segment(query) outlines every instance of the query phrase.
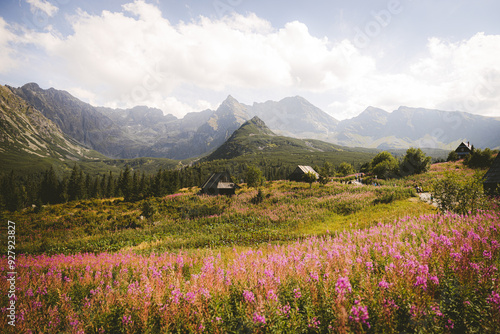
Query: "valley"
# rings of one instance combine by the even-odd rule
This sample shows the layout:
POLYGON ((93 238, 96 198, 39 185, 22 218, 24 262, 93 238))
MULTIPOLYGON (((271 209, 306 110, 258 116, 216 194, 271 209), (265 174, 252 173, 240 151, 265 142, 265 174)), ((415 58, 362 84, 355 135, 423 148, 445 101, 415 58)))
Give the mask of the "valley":
MULTIPOLYGON (((81 102, 65 92, 29 84, 19 88, 0 86, 0 162, 0 218, 15 225, 16 267, 24 269, 16 278, 18 331, 114 333, 183 332, 189 333, 268 332, 449 332, 451 324, 461 332, 488 332, 500 325, 497 308, 498 274, 500 263, 498 197, 485 195, 481 180, 498 152, 483 146, 499 147, 498 120, 464 114, 402 107, 392 113, 370 107, 356 118, 339 122, 299 96, 245 106, 229 95, 219 108, 186 115, 182 120, 155 108, 140 107, 124 110, 95 107, 81 102), (200 185, 214 172, 228 172, 235 187, 233 196, 199 195, 200 185), (456 161, 448 148, 464 138, 474 138, 477 148, 465 159, 456 161), (302 182, 286 180, 298 165, 312 166, 319 176, 305 174, 302 182), (429 193, 437 208, 419 199, 419 191, 429 193), (465 120, 454 128, 447 123, 455 117, 465 120), (423 142, 433 144, 419 149, 407 147, 423 142)), ((0 248, 10 249, 5 238, 1 238, 0 248)), ((11 329, 3 316, 0 327, 11 329)), ((3 280, 0 285, 6 292, 8 282, 3 280)))

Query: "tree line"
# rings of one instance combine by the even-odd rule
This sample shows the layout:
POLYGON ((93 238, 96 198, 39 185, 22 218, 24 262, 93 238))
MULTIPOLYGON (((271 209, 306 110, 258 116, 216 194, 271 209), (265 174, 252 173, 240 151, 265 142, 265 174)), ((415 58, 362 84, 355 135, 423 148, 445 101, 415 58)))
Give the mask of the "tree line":
MULTIPOLYGON (((181 188, 199 186, 215 171, 228 171, 236 182, 244 182, 249 167, 245 164, 222 160, 200 163, 196 165, 174 170, 160 170, 156 173, 150 174, 134 170, 127 166, 118 174, 111 172, 95 176, 85 173, 78 165, 74 166, 70 174, 60 178, 52 167, 42 173, 25 176, 19 176, 13 171, 6 175, 0 177, 0 208, 15 211, 33 205, 37 207, 48 204, 57 204, 80 200, 121 197, 126 201, 136 201, 151 197, 159 197, 174 193, 181 188)), ((263 170, 263 177, 268 180, 286 179, 293 170, 292 166, 284 166, 280 164, 271 164, 262 160, 259 164, 259 170, 263 170)))
MULTIPOLYGON (((84 173, 82 169, 75 165, 70 174, 60 178, 52 167, 42 173, 28 176, 17 176, 13 171, 9 174, 0 177, 0 207, 11 211, 15 211, 35 204, 39 208, 41 205, 63 203, 70 201, 101 198, 124 197, 125 201, 135 201, 150 197, 159 197, 174 193, 181 188, 199 186, 214 172, 225 171, 229 172, 237 183, 243 182, 260 184, 265 180, 285 180, 294 170, 297 165, 268 161, 264 159, 252 165, 235 161, 219 160, 199 163, 195 165, 174 170, 160 170, 153 174, 147 174, 126 166, 118 175, 111 172, 95 176, 84 173)), ((426 156, 420 149, 410 148, 400 161, 387 152, 380 152, 370 162, 366 163, 358 169, 345 161, 336 167, 329 162, 325 162, 322 167, 316 165, 312 166, 320 175, 322 179, 327 180, 333 176, 343 176, 350 175, 359 171, 372 174, 384 179, 426 172, 430 168, 431 158, 426 156)), ((466 162, 471 167, 487 165, 491 164, 493 151, 487 149, 483 150, 475 149, 466 162)))
POLYGON ((1 178, 0 205, 11 212, 33 205, 37 207, 47 204, 56 204, 71 201, 101 198, 124 197, 124 201, 135 201, 154 196, 163 196, 174 193, 180 188, 179 172, 171 170, 160 170, 155 174, 147 175, 143 172, 132 171, 128 165, 117 175, 111 173, 95 176, 85 174, 76 164, 68 177, 58 178, 55 171, 52 167, 41 174, 24 177, 17 177, 13 171, 9 174, 1 178))
MULTIPOLYGON (((60 178, 52 167, 41 173, 25 176, 16 175, 15 171, 0 177, 0 208, 15 211, 33 205, 37 207, 48 204, 55 204, 81 200, 120 197, 124 197, 124 201, 136 201, 151 197, 159 197, 174 193, 181 188, 188 187, 199 187, 213 172, 228 171, 236 183, 247 182, 250 175, 258 169, 259 175, 259 183, 265 180, 285 180, 294 170, 297 165, 269 161, 264 159, 253 165, 235 161, 220 160, 205 162, 175 170, 161 170, 152 174, 147 174, 126 166, 119 174, 111 172, 93 176, 85 172, 76 164, 68 175, 60 178)), ((320 170, 329 175, 334 175, 354 172, 354 166, 344 163, 336 168, 331 163, 326 162, 323 167, 313 166, 316 170, 320 170)))

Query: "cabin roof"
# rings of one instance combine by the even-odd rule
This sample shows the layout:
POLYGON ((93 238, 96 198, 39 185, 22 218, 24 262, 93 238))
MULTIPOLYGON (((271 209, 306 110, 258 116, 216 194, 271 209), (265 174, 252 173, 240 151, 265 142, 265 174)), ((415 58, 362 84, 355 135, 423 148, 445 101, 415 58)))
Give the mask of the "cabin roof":
POLYGON ((206 189, 210 188, 215 189, 231 189, 238 188, 238 186, 233 182, 232 181, 229 173, 227 172, 220 172, 216 173, 213 173, 199 188, 206 189))
POLYGON ((472 150, 472 144, 471 146, 470 142, 464 143, 465 142, 461 142, 461 143, 457 148, 457 149, 461 147, 465 147, 469 149, 470 150, 472 150))
POLYGON ((500 155, 499 153, 493 162, 490 168, 487 172, 484 177, 484 183, 488 184, 493 183, 500 183, 500 155))
POLYGON ((317 175, 319 174, 310 166, 307 166, 299 165, 296 167, 305 174, 309 173, 309 172, 314 174, 317 175))

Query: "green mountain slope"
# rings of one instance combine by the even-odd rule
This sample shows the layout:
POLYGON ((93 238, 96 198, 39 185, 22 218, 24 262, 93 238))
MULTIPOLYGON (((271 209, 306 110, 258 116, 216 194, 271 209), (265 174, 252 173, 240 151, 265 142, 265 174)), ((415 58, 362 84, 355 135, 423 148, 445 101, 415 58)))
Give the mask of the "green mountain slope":
POLYGON ((292 137, 278 136, 272 132, 261 119, 256 116, 243 124, 239 129, 234 132, 228 140, 212 153, 205 158, 204 161, 225 160, 233 160, 241 162, 253 162, 265 159, 272 163, 299 164, 312 164, 319 161, 328 161, 335 164, 345 161, 352 163, 360 163, 368 161, 376 154, 376 150, 371 149, 349 148, 317 140, 290 138, 292 137))
POLYGON ((15 94, 10 88, 0 85, 0 157, 2 170, 12 169, 16 170, 23 169, 30 169, 35 170, 39 167, 46 168, 55 162, 100 159, 106 158, 97 152, 81 146, 78 142, 62 132, 59 127, 46 117, 42 113, 15 94))

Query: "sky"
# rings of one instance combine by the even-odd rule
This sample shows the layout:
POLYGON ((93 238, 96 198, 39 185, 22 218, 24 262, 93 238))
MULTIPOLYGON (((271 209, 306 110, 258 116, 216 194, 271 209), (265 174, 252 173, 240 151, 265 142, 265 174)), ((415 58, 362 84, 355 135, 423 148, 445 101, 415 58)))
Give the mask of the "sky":
POLYGON ((378 107, 390 112, 402 106, 465 111, 473 114, 500 117, 500 1, 494 0, 353 0, 347 1, 325 0, 293 0, 281 1, 259 0, 109 0, 1 0, 0 5, 0 84, 18 87, 33 81, 45 89, 52 87, 63 90, 92 105, 116 108, 128 108, 138 105, 155 107, 181 118, 185 113, 217 108, 229 94, 245 105, 270 100, 278 101, 286 97, 299 95, 339 120, 355 117, 369 106, 378 107))

